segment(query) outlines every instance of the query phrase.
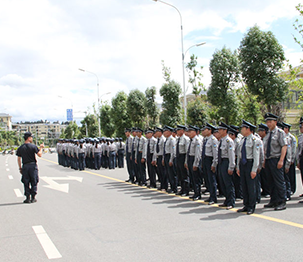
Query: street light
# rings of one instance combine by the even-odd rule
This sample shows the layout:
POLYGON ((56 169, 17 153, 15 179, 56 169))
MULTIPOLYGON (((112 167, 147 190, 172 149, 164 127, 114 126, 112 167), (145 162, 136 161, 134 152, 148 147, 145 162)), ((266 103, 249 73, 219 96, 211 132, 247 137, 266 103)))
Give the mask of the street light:
POLYGON ((80 71, 89 73, 95 75, 95 76, 97 79, 97 99, 98 97, 97 102, 97 112, 98 124, 98 128, 99 138, 101 135, 100 119, 99 112, 99 100, 100 102, 99 93, 99 81, 98 77, 95 73, 82 69, 79 68, 80 71))
MULTIPOLYGON (((160 2, 169 6, 173 8, 179 13, 181 25, 181 38, 182 56, 182 64, 183 82, 183 86, 184 104, 183 102, 184 110, 184 119, 186 125, 187 106, 186 103, 186 95, 185 78, 185 65, 184 61, 185 55, 184 56, 183 38, 183 29, 182 16, 180 12, 176 6, 175 8, 175 6, 160 0, 154 0, 152 1, 159 2, 160 2)), ((199 46, 203 44, 204 44, 204 42, 196 45, 193 46, 199 46)), ((190 48, 187 50, 188 51, 190 48)))

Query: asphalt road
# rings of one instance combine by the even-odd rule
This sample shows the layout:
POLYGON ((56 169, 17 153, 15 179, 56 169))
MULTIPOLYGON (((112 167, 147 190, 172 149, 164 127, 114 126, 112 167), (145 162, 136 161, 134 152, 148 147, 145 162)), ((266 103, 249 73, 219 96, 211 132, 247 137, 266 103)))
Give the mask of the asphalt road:
MULTIPOLYGON (((278 212, 271 209, 263 209, 263 205, 269 201, 263 198, 254 215, 239 214, 232 210, 227 210, 214 206, 209 206, 201 201, 193 202, 188 199, 133 185, 123 182, 128 176, 125 169, 107 170, 88 170, 81 172, 56 165, 57 154, 45 154, 39 161, 40 182, 38 187, 37 204, 23 204, 23 188, 18 171, 16 155, 0 156, 0 261, 46 261, 50 260, 67 261, 199 261, 303 261, 303 204, 298 204, 298 195, 302 193, 301 179, 297 173, 298 189, 292 200, 287 203, 287 210, 278 212)), ((237 202, 236 208, 241 207, 241 202, 237 202)), ((222 198, 218 204, 223 203, 222 198)))

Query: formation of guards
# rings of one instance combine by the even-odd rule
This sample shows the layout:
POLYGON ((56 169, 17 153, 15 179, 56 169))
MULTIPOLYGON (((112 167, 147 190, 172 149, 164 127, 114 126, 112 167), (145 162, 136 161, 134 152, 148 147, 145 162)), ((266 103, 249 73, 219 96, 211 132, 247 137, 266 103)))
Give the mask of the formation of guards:
POLYGON ((115 169, 116 167, 121 168, 125 167, 124 166, 125 143, 122 140, 122 138, 105 138, 88 138, 77 140, 79 139, 59 139, 57 144, 58 160, 59 165, 77 170, 83 170, 86 168, 98 170, 102 167, 103 168, 115 169))
MULTIPOLYGON (((286 210, 286 201, 289 201, 296 190, 296 174, 295 170, 296 162, 302 176, 303 166, 303 135, 298 137, 298 148, 296 139, 290 132, 291 125, 278 122, 278 116, 268 112, 264 117, 266 124, 261 123, 257 127, 243 119, 241 127, 226 124, 222 122, 216 127, 208 123, 203 127, 178 125, 174 128, 167 126, 144 130, 137 128, 125 129, 126 140, 125 147, 127 170, 130 177, 125 182, 135 183, 182 196, 189 196, 193 200, 201 199, 203 194, 209 195, 204 201, 211 205, 218 202, 218 197, 224 197, 224 201, 220 206, 229 209, 234 208, 236 199, 243 199, 243 207, 237 212, 245 212, 249 215, 254 213, 256 205, 264 197, 269 199, 269 203, 263 207, 278 210, 286 210), (202 192, 202 184, 206 189, 202 192)), ((300 120, 300 130, 303 134, 303 116, 300 120)))

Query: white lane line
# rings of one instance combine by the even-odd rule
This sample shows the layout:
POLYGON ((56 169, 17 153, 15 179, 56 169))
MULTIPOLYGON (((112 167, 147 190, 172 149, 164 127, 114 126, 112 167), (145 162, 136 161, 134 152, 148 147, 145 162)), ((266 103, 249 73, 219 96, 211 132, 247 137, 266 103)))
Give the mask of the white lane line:
POLYGON ((8 166, 8 163, 6 163, 6 166, 8 166))
POLYGON ((21 189, 14 189, 14 191, 17 197, 23 197, 23 195, 20 190, 21 189))
POLYGON ((57 249, 47 234, 44 229, 41 225, 37 226, 34 226, 32 227, 38 239, 48 258, 49 259, 54 259, 61 258, 62 256, 57 249))
POLYGON ((12 175, 8 175, 8 177, 11 181, 13 178, 13 176, 12 175))
POLYGON ((6 171, 10 171, 10 169, 8 168, 6 168, 6 171))

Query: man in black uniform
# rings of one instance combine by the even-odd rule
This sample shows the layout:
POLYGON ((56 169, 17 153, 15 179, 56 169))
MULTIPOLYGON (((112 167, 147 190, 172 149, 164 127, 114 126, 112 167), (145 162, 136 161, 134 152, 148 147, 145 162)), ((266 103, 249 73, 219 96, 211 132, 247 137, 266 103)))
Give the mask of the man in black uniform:
POLYGON ((24 200, 24 203, 32 203, 36 202, 35 196, 37 193, 37 185, 39 181, 38 173, 37 162, 35 154, 37 154, 40 158, 42 155, 42 149, 44 148, 44 144, 40 144, 40 149, 38 149, 36 145, 32 144, 33 140, 32 134, 29 132, 25 132, 24 137, 25 143, 18 148, 16 154, 18 157, 18 162, 19 170, 22 175, 22 179, 21 180, 24 185, 26 200, 24 200), (22 161, 22 166, 20 165, 22 161), (31 195, 31 200, 30 198, 31 195))

